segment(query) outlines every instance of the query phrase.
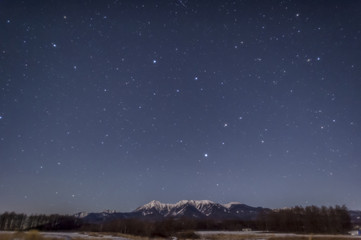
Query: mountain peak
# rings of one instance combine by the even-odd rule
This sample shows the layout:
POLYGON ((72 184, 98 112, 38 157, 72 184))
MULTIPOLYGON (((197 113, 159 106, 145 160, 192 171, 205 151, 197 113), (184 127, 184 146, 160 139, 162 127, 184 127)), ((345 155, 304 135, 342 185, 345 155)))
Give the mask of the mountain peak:
POLYGON ((77 218, 83 218, 89 215, 87 212, 83 211, 84 212, 79 212, 73 215, 77 218))
POLYGON ((150 209, 154 208, 159 211, 163 209, 165 206, 166 208, 166 204, 164 204, 156 200, 152 200, 152 201, 142 206, 138 207, 135 211, 138 211, 150 209))
POLYGON ((175 204, 173 204, 178 206, 180 205, 189 204, 195 206, 202 205, 211 204, 215 204, 215 203, 209 200, 182 200, 180 201, 175 204))
POLYGON ((118 213, 116 212, 118 211, 114 210, 106 209, 108 210, 104 210, 103 213, 109 214, 118 213))
POLYGON ((229 208, 233 205, 241 205, 241 203, 239 202, 230 202, 226 204, 223 204, 224 207, 229 208))
POLYGON ((161 205, 162 203, 156 200, 152 200, 152 201, 145 205, 158 206, 156 205, 161 205))

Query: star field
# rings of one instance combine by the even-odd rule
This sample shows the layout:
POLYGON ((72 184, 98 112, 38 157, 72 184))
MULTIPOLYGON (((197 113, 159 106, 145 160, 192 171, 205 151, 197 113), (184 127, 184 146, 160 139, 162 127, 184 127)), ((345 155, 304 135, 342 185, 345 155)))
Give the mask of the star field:
POLYGON ((182 199, 207 199, 218 202, 240 201, 249 205, 274 208, 299 205, 324 205, 345 204, 351 209, 361 209, 359 188, 361 164, 361 1, 211 1, 178 0, 156 1, 0 1, 0 212, 11 211, 30 213, 74 213, 78 211, 100 211, 106 209, 129 211, 153 199, 165 202, 176 202, 182 199))

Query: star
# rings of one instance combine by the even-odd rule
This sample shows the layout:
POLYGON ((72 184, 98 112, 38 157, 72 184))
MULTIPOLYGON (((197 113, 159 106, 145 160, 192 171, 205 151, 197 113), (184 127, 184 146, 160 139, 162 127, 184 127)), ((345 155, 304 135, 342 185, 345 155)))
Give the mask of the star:
POLYGON ((361 140, 359 132, 361 111, 358 90, 358 72, 361 68, 361 45, 357 43, 360 34, 349 24, 360 16, 347 3, 330 1, 327 13, 322 4, 317 2, 308 6, 297 1, 290 4, 265 0, 260 9, 247 1, 215 1, 211 4, 207 1, 172 0, 167 4, 149 3, 135 4, 124 9, 124 1, 93 1, 84 8, 82 1, 63 1, 55 16, 51 4, 39 8, 32 6, 31 1, 15 1, 11 4, 2 4, 4 15, 1 19, 3 35, 0 46, 1 97, 0 102, 0 175, 7 175, 0 182, 0 192, 7 198, 1 198, 0 211, 32 211, 46 214, 50 211, 73 214, 74 209, 93 211, 109 206, 121 206, 127 212, 151 198, 170 202, 186 198, 210 198, 214 201, 242 200, 276 209, 282 204, 292 207, 309 199, 311 204, 339 203, 338 196, 349 196, 348 207, 361 209, 361 203, 351 204, 361 197, 361 193, 346 187, 359 181, 361 148, 356 147, 361 140), (325 178, 339 180, 333 195, 326 199, 324 193, 313 197, 312 192, 328 188, 325 178), (29 190, 36 184, 43 194, 30 194, 29 190), (264 174, 263 164, 271 164, 272 174, 264 174), (302 41, 313 36, 318 41, 302 41), (267 186, 277 193, 270 196, 267 186), (285 179, 290 182, 285 187, 281 181, 285 179), (279 202, 278 195, 284 195, 284 201, 279 202), (112 198, 102 198, 110 193, 112 198), (134 190, 135 194, 126 194, 134 190))

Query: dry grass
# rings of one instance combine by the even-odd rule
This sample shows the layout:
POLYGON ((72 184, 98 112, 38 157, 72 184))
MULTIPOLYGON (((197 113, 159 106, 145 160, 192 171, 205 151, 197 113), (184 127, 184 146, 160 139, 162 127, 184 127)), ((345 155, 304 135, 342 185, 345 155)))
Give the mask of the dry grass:
POLYGON ((43 237, 39 232, 35 230, 30 230, 32 231, 24 232, 6 233, 0 233, 0 240, 60 240, 59 238, 43 237))
POLYGON ((13 238, 13 236, 12 238, 13 234, 5 233, 0 233, 0 239, 3 240, 12 240, 13 238))
POLYGON ((104 235, 116 237, 121 237, 133 240, 166 240, 163 238, 152 238, 139 236, 126 234, 119 233, 115 233, 113 232, 111 233, 104 233, 104 235))
MULTIPOLYGON (((91 238, 92 237, 96 237, 95 236, 91 236, 89 239, 89 237, 73 237, 70 239, 75 240, 93 240, 91 239, 95 240, 97 239, 106 240, 113 240, 110 238, 100 236, 96 238, 91 238)), ((58 238, 57 240, 59 240, 58 238)))
POLYGON ((289 237, 287 236, 283 237, 272 237, 267 240, 355 240, 355 238, 344 236, 291 236, 289 237))
MULTIPOLYGON (((39 232, 35 230, 32 230, 28 232, 3 233, 0 232, 0 240, 63 240, 62 238, 56 237, 46 237, 42 236, 39 232)), ((109 237, 121 237, 133 240, 164 240, 166 239, 158 238, 151 238, 136 236, 124 234, 116 233, 107 233, 87 232, 80 233, 86 235, 83 237, 72 237, 72 240, 89 240, 93 239, 91 237, 97 238, 101 238, 101 240, 113 240, 109 237)))
POLYGON ((203 237, 203 239, 212 240, 245 240, 250 239, 248 240, 264 239, 268 239, 271 237, 259 234, 211 234, 203 237))
POLYGON ((271 240, 353 240, 357 239, 357 238, 346 236, 336 236, 338 235, 332 236, 327 235, 323 236, 304 235, 296 236, 290 235, 280 236, 269 234, 239 234, 241 235, 233 234, 215 234, 213 235, 208 235, 203 237, 203 239, 212 240, 258 240, 262 239, 271 240))
POLYGON ((285 237, 279 236, 274 236, 276 237, 271 237, 267 240, 315 240, 312 237, 312 236, 307 237, 303 236, 283 236, 285 237))

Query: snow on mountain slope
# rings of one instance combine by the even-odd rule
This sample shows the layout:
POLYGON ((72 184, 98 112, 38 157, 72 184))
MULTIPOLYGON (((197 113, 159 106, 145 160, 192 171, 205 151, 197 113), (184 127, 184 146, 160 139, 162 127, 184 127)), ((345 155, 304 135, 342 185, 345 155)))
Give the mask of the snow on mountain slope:
POLYGON ((79 218, 84 218, 89 215, 88 214, 87 212, 79 212, 75 214, 74 213, 74 217, 79 218))
POLYGON ((155 211, 165 216, 169 215, 172 211, 173 215, 177 215, 182 213, 182 209, 188 206, 192 206, 200 212, 207 215, 207 211, 208 212, 210 207, 216 205, 220 205, 208 200, 183 200, 176 203, 175 204, 163 203, 154 200, 142 206, 137 208, 134 212, 155 212, 155 211))
POLYGON ((239 202, 229 202, 231 203, 224 204, 222 205, 228 209, 234 205, 241 205, 241 203, 239 202))
POLYGON ((260 209, 254 208, 238 202, 233 202, 222 205, 223 204, 216 203, 209 200, 183 200, 178 202, 174 204, 167 203, 163 203, 154 200, 142 206, 137 208, 133 213, 140 213, 144 216, 173 217, 193 217, 200 218, 204 217, 223 218, 240 218, 243 216, 246 218, 254 218, 256 214, 260 211, 260 209))
POLYGON ((178 218, 187 217, 185 218, 208 219, 210 218, 215 219, 232 219, 247 220, 256 219, 258 215, 261 211, 268 210, 260 207, 256 208, 237 202, 232 202, 225 204, 216 203, 209 200, 183 200, 173 204, 168 203, 164 203, 154 200, 139 207, 132 212, 124 213, 120 213, 113 211, 106 211, 99 213, 77 213, 75 216, 89 222, 101 222, 116 219, 120 219, 139 218, 153 220, 160 220, 167 217, 178 218))

